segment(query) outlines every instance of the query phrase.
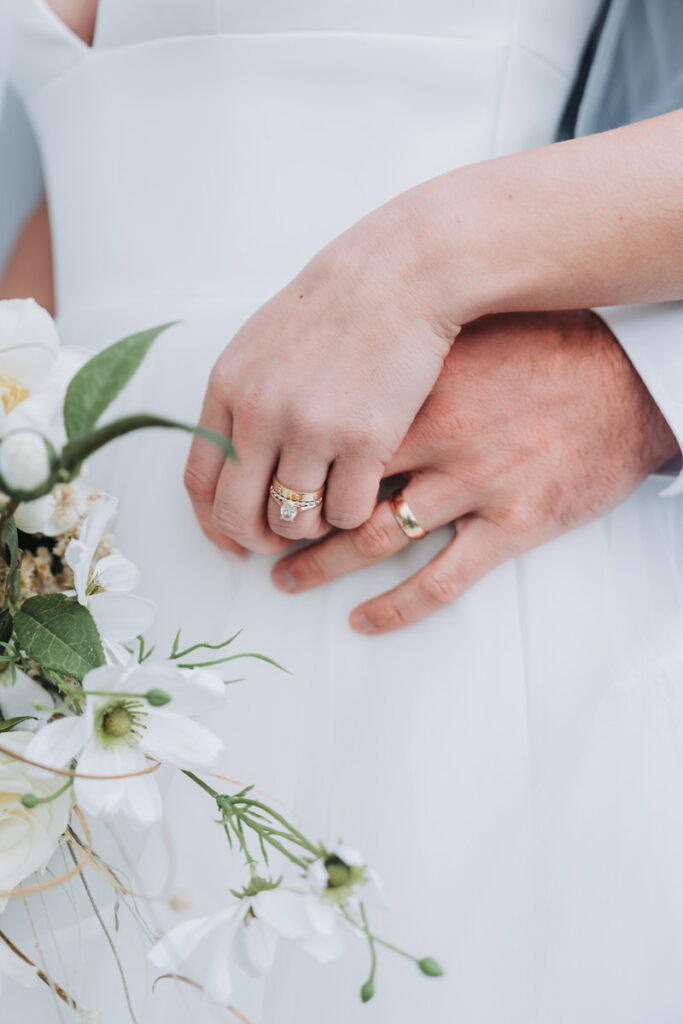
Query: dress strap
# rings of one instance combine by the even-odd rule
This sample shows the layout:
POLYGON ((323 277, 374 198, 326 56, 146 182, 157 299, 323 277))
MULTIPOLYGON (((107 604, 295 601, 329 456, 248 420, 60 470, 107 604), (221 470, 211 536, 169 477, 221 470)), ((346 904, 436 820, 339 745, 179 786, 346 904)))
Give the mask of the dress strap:
POLYGON ((7 30, 10 34, 10 83, 26 103, 34 96, 90 55, 90 47, 66 26, 44 0, 0 0, 1 15, 0 23, 8 22, 7 30))

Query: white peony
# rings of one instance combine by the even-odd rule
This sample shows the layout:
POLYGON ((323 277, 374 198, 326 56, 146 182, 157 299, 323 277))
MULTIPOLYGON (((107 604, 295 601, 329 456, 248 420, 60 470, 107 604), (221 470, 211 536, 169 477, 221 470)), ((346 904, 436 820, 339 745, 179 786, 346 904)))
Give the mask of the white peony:
MULTIPOLYGON (((14 430, 35 430, 43 434, 58 451, 66 440, 63 420, 63 403, 69 381, 92 354, 84 348, 60 346, 54 322, 48 313, 33 300, 0 300, 0 437, 14 430)), ((20 505, 16 517, 18 526, 31 532, 45 532, 41 527, 54 509, 53 504, 43 498, 20 505)))
POLYGON ((38 779, 29 776, 29 765, 3 751, 8 750, 23 756, 35 734, 27 731, 14 731, 0 734, 0 779, 0 891, 10 891, 31 874, 45 866, 52 856, 67 825, 71 804, 71 791, 67 790, 50 802, 26 809, 21 802, 22 795, 32 793, 41 798, 53 793, 63 785, 64 778, 54 774, 38 779))

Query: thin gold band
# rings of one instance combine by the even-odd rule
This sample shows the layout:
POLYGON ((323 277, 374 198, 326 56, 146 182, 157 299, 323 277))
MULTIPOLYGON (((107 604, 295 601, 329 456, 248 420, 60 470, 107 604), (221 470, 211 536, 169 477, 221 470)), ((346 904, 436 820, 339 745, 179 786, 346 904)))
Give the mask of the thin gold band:
POLYGON ((396 521, 403 532, 411 541, 423 539, 428 533, 420 524, 406 501, 402 490, 399 490, 390 496, 389 501, 392 512, 396 521))

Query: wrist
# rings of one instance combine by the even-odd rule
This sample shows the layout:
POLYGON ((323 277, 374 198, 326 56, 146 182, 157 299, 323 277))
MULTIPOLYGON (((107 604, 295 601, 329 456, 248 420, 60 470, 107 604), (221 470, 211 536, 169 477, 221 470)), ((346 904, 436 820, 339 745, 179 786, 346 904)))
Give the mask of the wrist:
POLYGON ((424 183, 399 196, 388 205, 400 226, 401 248, 406 258, 404 273, 411 286, 422 298, 431 316, 444 334, 454 336, 462 326, 487 314, 525 309, 518 299, 528 289, 524 280, 532 274, 518 257, 507 236, 505 187, 497 166, 498 160, 452 171, 424 183))

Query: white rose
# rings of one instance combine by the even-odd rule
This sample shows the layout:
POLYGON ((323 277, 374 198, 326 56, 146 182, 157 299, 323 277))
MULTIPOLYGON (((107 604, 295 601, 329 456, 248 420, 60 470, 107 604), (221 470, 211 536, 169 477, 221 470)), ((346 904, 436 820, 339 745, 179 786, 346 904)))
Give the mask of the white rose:
POLYGON ((54 477, 55 452, 53 448, 41 434, 34 430, 21 429, 10 431, 0 439, 0 479, 3 489, 14 496, 23 498, 34 497, 39 488, 49 486, 54 477))
MULTIPOLYGON (((49 314, 32 299, 0 301, 0 436, 15 430, 34 430, 44 435, 56 450, 60 450, 66 439, 63 421, 63 406, 65 394, 71 379, 93 353, 83 348, 60 346, 55 324, 49 314)), ((17 523, 25 532, 54 534, 55 503, 49 495, 32 502, 23 503, 18 510, 17 523)))
POLYGON ((0 752, 0 891, 10 891, 31 874, 46 865, 57 847, 59 839, 67 825, 72 799, 70 789, 50 802, 28 809, 21 802, 21 796, 29 792, 41 797, 48 796, 63 785, 64 779, 58 775, 51 775, 41 779, 28 778, 29 765, 3 751, 8 750, 22 756, 35 734, 27 731, 0 733, 0 746, 5 749, 0 752))

